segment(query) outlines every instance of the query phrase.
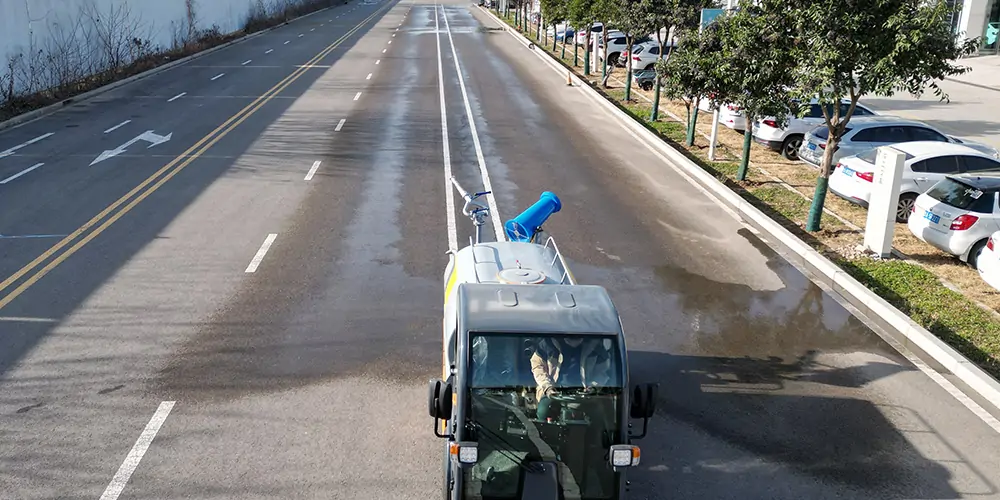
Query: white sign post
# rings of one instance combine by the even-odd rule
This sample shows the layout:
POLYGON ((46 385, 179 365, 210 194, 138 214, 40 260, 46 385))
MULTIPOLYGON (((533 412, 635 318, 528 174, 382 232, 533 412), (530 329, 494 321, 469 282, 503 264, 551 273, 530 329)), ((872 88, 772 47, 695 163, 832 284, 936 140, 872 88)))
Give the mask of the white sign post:
POLYGON ((884 258, 889 257, 891 252, 901 181, 905 159, 905 154, 889 146, 878 147, 872 190, 870 197, 865 230, 864 248, 873 252, 884 258))

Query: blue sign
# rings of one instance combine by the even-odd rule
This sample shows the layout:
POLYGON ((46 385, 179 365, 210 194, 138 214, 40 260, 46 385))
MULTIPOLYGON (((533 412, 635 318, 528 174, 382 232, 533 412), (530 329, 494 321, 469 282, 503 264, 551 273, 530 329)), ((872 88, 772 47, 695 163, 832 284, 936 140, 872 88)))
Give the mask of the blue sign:
POLYGON ((725 13, 726 9, 701 9, 701 28, 704 28, 710 24, 719 16, 725 13))

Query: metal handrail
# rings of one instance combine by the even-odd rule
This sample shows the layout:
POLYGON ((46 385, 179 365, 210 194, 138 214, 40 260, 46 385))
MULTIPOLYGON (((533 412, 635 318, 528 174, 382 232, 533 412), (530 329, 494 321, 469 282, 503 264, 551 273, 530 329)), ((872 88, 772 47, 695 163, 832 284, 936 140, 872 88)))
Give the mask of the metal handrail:
POLYGON ((550 242, 555 253, 553 260, 549 265, 555 265, 557 259, 562 269, 562 276, 558 284, 566 284, 567 278, 570 285, 575 285, 577 284, 570 273, 569 274, 568 266, 555 241, 554 237, 549 236, 542 248, 548 248, 550 242))

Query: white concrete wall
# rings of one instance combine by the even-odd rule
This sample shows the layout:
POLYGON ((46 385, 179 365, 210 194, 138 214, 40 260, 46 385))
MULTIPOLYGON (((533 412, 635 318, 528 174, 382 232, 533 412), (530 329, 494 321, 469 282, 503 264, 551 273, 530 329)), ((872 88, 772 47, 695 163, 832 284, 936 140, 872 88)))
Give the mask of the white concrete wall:
MULTIPOLYGON (((169 49, 178 37, 188 34, 187 0, 0 0, 0 81, 7 72, 7 62, 11 56, 52 48, 54 42, 72 36, 79 40, 87 38, 86 31, 90 29, 92 41, 93 24, 90 19, 97 12, 104 20, 128 18, 128 22, 138 28, 134 35, 150 42, 154 49, 169 49)), ((230 33, 243 27, 247 15, 259 0, 193 0, 196 29, 202 30, 217 26, 222 33, 230 33)), ((22 79, 15 78, 15 86, 26 86, 22 79)), ((280 0, 292 5, 302 0, 280 0)), ((277 0, 265 0, 264 4, 275 4, 277 0)))

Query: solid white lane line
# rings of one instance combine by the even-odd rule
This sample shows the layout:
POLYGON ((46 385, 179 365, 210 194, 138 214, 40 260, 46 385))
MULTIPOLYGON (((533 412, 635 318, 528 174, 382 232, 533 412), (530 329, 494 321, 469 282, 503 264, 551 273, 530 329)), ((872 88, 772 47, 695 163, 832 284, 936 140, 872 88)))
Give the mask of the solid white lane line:
POLYGON ((131 122, 131 120, 125 120, 119 124, 108 129, 103 132, 106 134, 112 132, 118 129, 131 122))
POLYGON ((458 247, 457 238, 457 229, 454 194, 454 188, 451 183, 452 171, 450 154, 445 97, 443 78, 443 68, 439 27, 438 22, 438 7, 435 2, 435 28, 437 47, 437 55, 439 86, 439 94, 441 117, 445 190, 448 242, 450 251, 457 251, 458 247))
MULTIPOLYGON (((442 6, 442 14, 449 40, 466 111, 470 129, 483 182, 485 191, 492 191, 492 187, 474 118, 459 60, 447 17, 446 7, 442 6)), ((494 193, 486 195, 496 235, 497 241, 506 241, 502 224, 494 193)))
POLYGON ((278 234, 272 233, 267 236, 267 237, 259 249, 246 269, 244 273, 254 273, 257 269, 271 246, 276 238, 278 234))
POLYGON ((304 180, 307 181, 311 180, 314 176, 321 164, 321 161, 315 161, 305 177, 304 180))
POLYGON ((346 122, 346 119, 341 119, 337 125, 335 129, 335 131, 341 131, 341 130, 346 122))
POLYGON ((167 417, 174 405, 175 401, 162 401, 160 405, 126 457, 115 475, 100 498, 100 500, 114 500, 118 498, 133 473, 167 417))
POLYGON ((265 54, 269 54, 274 51, 272 50, 274 49, 267 49, 269 50, 265 51, 265 54))
POLYGON ((44 163, 37 163, 37 164, 24 170, 5 179, 0 182, 0 184, 6 184, 44 165, 44 163))
POLYGON ((370 80, 371 79, 373 74, 371 73, 369 73, 366 78, 366 80, 370 80))
POLYGON ((179 94, 168 100, 167 102, 173 102, 173 101, 178 99, 183 96, 186 95, 186 92, 183 92, 179 94))
POLYGON ((243 65, 244 66, 252 62, 252 60, 247 60, 241 64, 243 65))
POLYGON ((211 79, 211 81, 214 81, 222 77, 226 73, 220 73, 211 79))
POLYGON ((11 155, 16 151, 25 147, 31 145, 47 138, 55 134, 53 133, 48 133, 41 136, 35 138, 23 143, 6 150, 0 153, 0 159, 11 155))
POLYGON ((353 100, 355 101, 359 100, 359 99, 362 94, 362 92, 358 92, 355 96, 353 100))

